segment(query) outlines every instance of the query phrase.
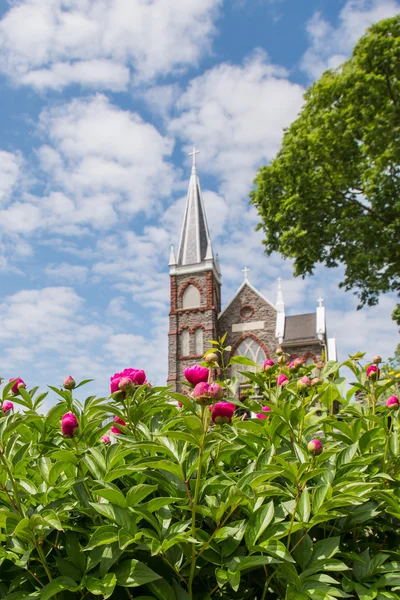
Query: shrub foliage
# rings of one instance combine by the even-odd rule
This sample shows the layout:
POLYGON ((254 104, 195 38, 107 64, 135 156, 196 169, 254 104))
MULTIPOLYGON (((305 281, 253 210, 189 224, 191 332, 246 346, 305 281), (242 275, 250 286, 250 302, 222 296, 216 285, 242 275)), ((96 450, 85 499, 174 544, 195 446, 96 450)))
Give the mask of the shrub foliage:
MULTIPOLYGON (((360 365, 361 354, 343 363, 354 373, 350 387, 339 373, 339 363, 328 362, 318 373, 320 379, 309 385, 307 377, 315 374, 315 366, 276 364, 248 376, 255 392, 240 400, 233 398, 236 381, 220 382, 227 399, 238 406, 231 423, 213 424, 209 398, 172 393, 166 388, 136 385, 106 398, 90 397, 82 404, 74 398, 75 389, 50 388, 59 400, 44 417, 39 411, 45 395, 21 386, 12 394, 13 381, 3 387, 3 404, 11 400, 16 406, 0 416, 0 599, 124 598, 174 600, 252 599, 323 600, 349 598, 386 600, 400 598, 399 520, 400 516, 398 404, 385 405, 390 386, 397 385, 360 365), (67 411, 75 414, 79 427, 70 438, 62 433, 59 421, 67 411), (120 417, 119 431, 105 444, 100 439, 110 428, 109 417, 120 417), (286 373, 290 383, 277 387, 277 374, 286 373), (240 410, 246 409, 267 418, 245 418, 240 410), (340 404, 339 413, 333 414, 334 401, 340 404)), ((215 363, 208 362, 210 374, 217 372, 215 363)), ((222 354, 222 346, 215 343, 215 351, 222 354)), ((248 366, 248 359, 233 359, 248 366)))

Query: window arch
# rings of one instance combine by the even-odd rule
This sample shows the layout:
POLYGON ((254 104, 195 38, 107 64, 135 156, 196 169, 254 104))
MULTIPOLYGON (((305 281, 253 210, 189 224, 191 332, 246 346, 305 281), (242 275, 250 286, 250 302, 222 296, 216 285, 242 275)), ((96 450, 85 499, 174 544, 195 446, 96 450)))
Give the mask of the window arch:
POLYGON ((203 351, 204 346, 203 335, 203 329, 200 327, 195 330, 194 334, 195 340, 195 354, 198 355, 202 355, 204 350, 203 351))
MULTIPOLYGON (((266 358, 265 352, 259 343, 253 337, 247 337, 241 341, 234 354, 247 357, 258 365, 262 365, 266 358)), ((258 368, 248 365, 232 365, 232 376, 238 377, 240 383, 248 382, 245 376, 238 373, 241 371, 246 371, 255 372, 258 368)))
POLYGON ((182 356, 189 356, 190 352, 190 336, 189 331, 188 329, 184 329, 181 333, 180 337, 181 355, 182 356))
POLYGON ((186 288, 183 294, 182 299, 182 306, 184 309, 191 308, 195 308, 200 307, 200 292, 198 288, 192 284, 189 284, 186 288))

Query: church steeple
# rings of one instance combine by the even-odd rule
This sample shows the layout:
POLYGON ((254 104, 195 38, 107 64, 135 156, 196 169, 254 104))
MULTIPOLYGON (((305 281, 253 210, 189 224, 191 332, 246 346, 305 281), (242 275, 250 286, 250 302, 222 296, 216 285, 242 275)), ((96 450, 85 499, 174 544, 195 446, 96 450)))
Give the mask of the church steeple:
POLYGON ((197 174, 196 163, 196 156, 199 152, 194 149, 190 154, 193 158, 192 170, 190 178, 183 224, 178 253, 177 262, 177 266, 194 265, 200 263, 206 260, 213 260, 212 246, 201 191, 199 179, 197 174))

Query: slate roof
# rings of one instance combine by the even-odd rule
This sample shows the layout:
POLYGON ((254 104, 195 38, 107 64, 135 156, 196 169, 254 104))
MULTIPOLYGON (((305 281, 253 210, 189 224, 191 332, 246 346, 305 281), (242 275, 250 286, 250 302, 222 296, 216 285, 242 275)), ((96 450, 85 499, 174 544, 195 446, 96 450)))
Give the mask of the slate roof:
POLYGON ((304 314, 290 316, 286 316, 285 321, 285 333, 282 344, 293 342, 299 343, 303 341, 305 342, 319 340, 316 331, 316 313, 308 313, 304 314))

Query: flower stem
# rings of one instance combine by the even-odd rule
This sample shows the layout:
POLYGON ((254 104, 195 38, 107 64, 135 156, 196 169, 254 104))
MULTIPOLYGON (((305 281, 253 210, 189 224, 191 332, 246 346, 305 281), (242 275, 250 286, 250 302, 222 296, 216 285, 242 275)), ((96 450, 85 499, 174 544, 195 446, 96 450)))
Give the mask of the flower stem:
POLYGON ((21 515, 24 516, 21 505, 16 484, 9 467, 6 459, 4 455, 4 451, 3 449, 0 453, 0 459, 4 466, 6 470, 11 484, 13 489, 15 500, 16 507, 21 515))
POLYGON ((50 582, 52 581, 52 576, 46 560, 45 553, 44 555, 43 549, 40 543, 36 543, 36 548, 38 552, 40 559, 50 582))

